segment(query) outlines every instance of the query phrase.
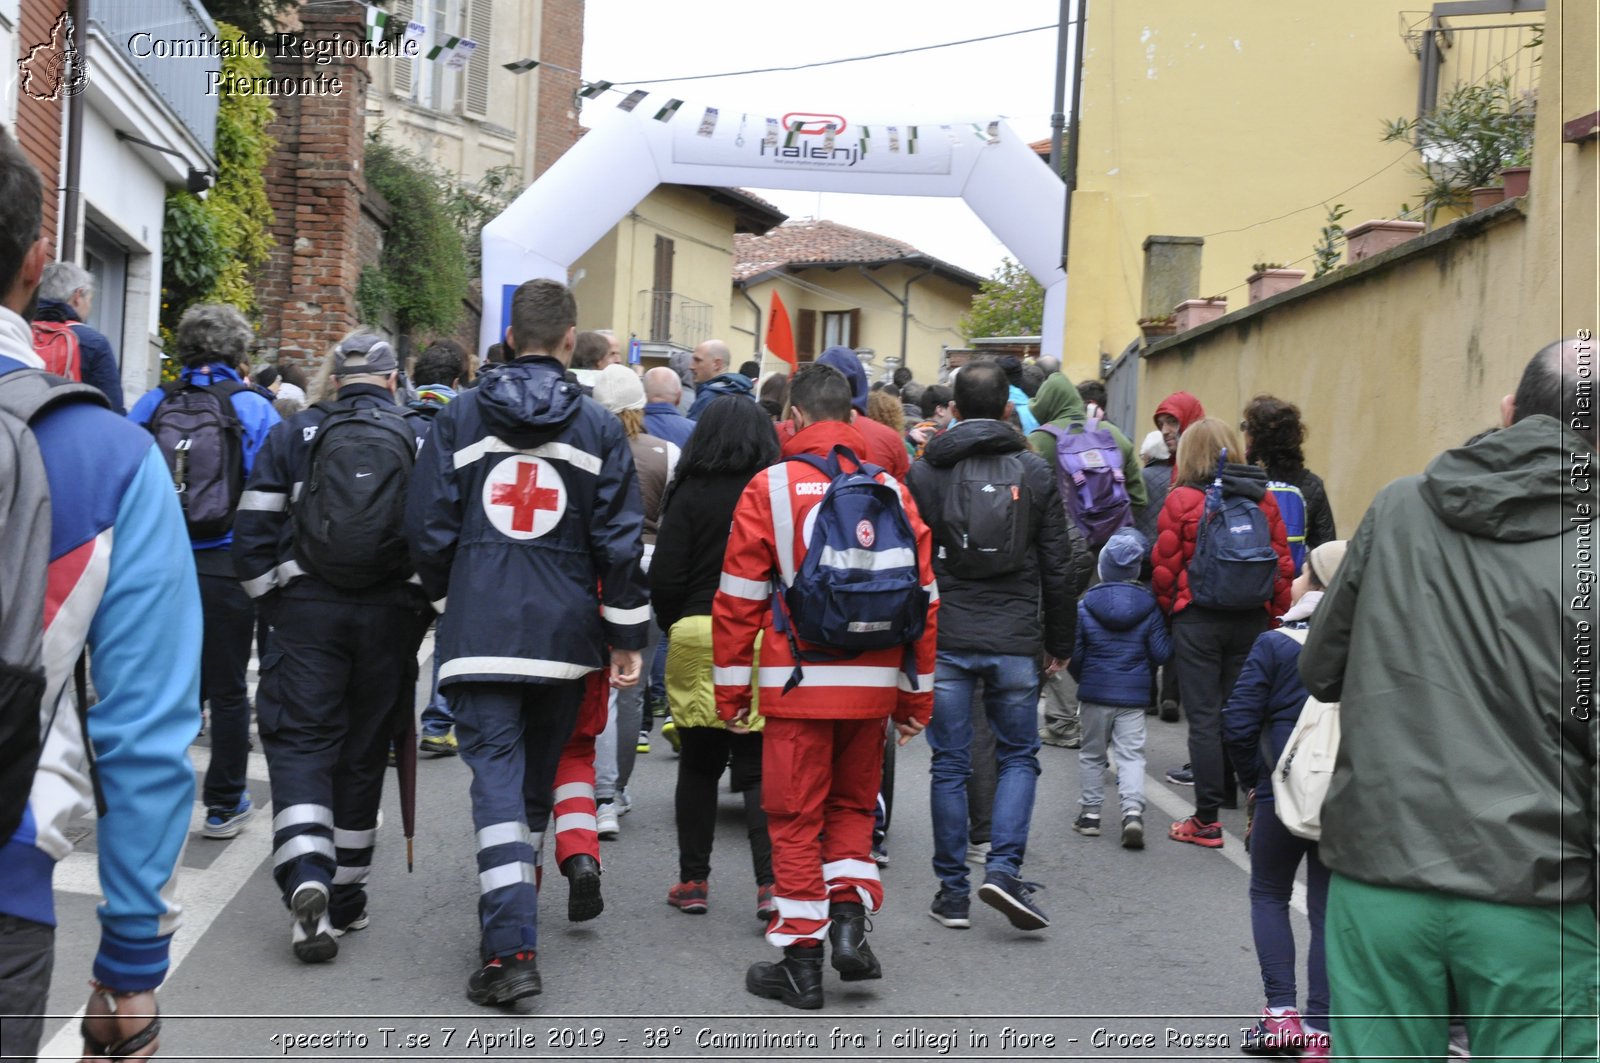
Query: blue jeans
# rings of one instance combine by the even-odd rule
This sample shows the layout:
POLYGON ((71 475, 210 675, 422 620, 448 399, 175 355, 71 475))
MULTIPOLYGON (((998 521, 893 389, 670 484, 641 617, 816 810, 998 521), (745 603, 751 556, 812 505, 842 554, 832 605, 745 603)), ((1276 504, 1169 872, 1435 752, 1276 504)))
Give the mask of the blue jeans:
POLYGON ((1308 996, 1304 1019, 1319 1030, 1327 1031, 1330 993, 1324 946, 1324 929, 1330 874, 1319 858, 1318 843, 1291 834, 1275 814, 1275 800, 1258 801, 1251 836, 1251 879, 1249 888, 1253 936, 1268 1007, 1294 1007, 1298 1006, 1295 965, 1296 948, 1289 911, 1296 870, 1303 860, 1307 868, 1307 904, 1310 938, 1307 953, 1308 996))
POLYGON ((971 774, 972 725, 970 707, 975 681, 983 681, 986 712, 994 735, 998 774, 993 807, 987 872, 1020 876, 1032 813, 1039 766, 1037 754, 1040 746, 1037 719, 1040 674, 1034 656, 951 653, 940 651, 937 658, 933 717, 926 733, 932 753, 931 809, 934 838, 933 868, 945 894, 960 897, 969 894, 968 871, 965 860, 968 837, 967 781, 971 774))

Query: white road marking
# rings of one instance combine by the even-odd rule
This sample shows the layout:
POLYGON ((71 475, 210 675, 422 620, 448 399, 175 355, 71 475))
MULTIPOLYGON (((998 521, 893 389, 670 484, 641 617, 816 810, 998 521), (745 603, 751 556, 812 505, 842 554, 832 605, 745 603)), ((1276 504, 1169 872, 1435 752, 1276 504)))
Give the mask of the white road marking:
MULTIPOLYGON (((1187 817, 1193 813, 1193 804, 1184 799, 1153 775, 1146 773, 1145 791, 1148 800, 1177 821, 1187 817)), ((1250 860, 1244 849, 1243 841, 1224 829, 1224 847, 1217 852, 1249 876, 1250 860)), ((1290 903, 1293 909, 1303 914, 1307 913, 1304 884, 1297 880, 1294 885, 1290 903)), ((1151 831, 1147 829, 1147 839, 1154 837, 1166 841, 1165 832, 1151 831)))

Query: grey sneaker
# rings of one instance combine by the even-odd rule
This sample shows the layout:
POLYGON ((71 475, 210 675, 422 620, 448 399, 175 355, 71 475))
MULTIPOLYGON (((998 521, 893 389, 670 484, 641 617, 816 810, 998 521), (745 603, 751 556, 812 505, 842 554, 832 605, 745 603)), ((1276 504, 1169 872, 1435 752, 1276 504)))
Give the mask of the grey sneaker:
POLYGON ((616 840, 620 834, 620 827, 618 811, 616 805, 612 800, 596 804, 596 830, 599 838, 603 840, 616 840))
POLYGON ((1128 849, 1144 849, 1144 826, 1142 816, 1137 813, 1128 813, 1123 817, 1121 827, 1121 846, 1128 849))
POLYGON ((979 898, 1005 915, 1014 927, 1024 930, 1042 930, 1050 925, 1048 918, 1032 899, 1034 892, 1042 888, 1038 884, 1025 882, 1013 876, 997 872, 990 872, 978 892, 979 898))

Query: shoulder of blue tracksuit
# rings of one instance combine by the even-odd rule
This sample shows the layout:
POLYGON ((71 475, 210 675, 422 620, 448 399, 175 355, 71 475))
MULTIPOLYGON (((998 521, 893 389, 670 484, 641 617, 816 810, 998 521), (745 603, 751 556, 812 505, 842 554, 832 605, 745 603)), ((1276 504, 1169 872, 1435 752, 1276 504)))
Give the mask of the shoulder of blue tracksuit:
POLYGON ((323 421, 337 409, 388 406, 406 418, 419 448, 430 431, 430 421, 423 415, 395 404, 392 395, 382 386, 361 384, 345 387, 336 402, 315 404, 274 425, 257 453, 235 520, 232 552, 235 572, 249 597, 260 600, 275 592, 288 591, 291 597, 308 597, 325 600, 418 605, 422 589, 414 582, 392 587, 387 584, 357 592, 340 591, 305 573, 295 559, 291 511, 295 495, 309 474, 311 445, 323 421))
POLYGON ((685 447, 694 427, 694 422, 682 414, 676 404, 653 402, 646 405, 644 412, 645 431, 649 434, 673 443, 681 448, 685 447))
MULTIPOLYGON (((94 802, 83 770, 84 739, 71 704, 73 667, 85 645, 91 651, 92 679, 99 699, 88 710, 89 734, 108 810, 97 831, 102 933, 93 976, 113 988, 126 991, 154 988, 166 977, 170 941, 182 911, 172 899, 178 861, 185 841, 196 786, 187 748, 198 730, 198 655, 171 652, 173 646, 199 646, 203 627, 190 545, 164 460, 147 435, 109 411, 88 405, 68 405, 43 414, 33 425, 50 483, 52 519, 45 641, 48 704, 58 705, 44 743, 38 775, 52 784, 35 786, 19 830, 0 849, 0 912, 52 926, 55 922, 51 883, 53 865, 73 849, 65 831, 76 810, 94 802)), ((0 374, 21 364, 0 356, 0 374)))
MULTIPOLYGON (((1265 782, 1257 794, 1258 800, 1271 797, 1270 774, 1309 695, 1300 677, 1298 666, 1302 646, 1293 638, 1275 629, 1257 636, 1222 712, 1223 737, 1231 752, 1241 785, 1246 788, 1265 782), (1261 762, 1264 756, 1271 758, 1264 766, 1261 762)), ((1295 622, 1293 627, 1308 627, 1305 622, 1295 622)))
MULTIPOLYGON (((282 419, 271 401, 247 385, 245 389, 234 393, 229 399, 241 424, 244 477, 248 480, 269 433, 282 419)), ((230 367, 215 362, 185 368, 179 373, 182 382, 198 387, 205 387, 224 380, 243 383, 241 375, 230 367)), ((147 426, 154 415, 156 408, 168 394, 159 386, 143 394, 126 416, 135 423, 147 426)), ((218 538, 192 541, 193 550, 224 549, 233 543, 232 532, 218 538)))
POLYGON ((1086 592, 1078 603, 1079 621, 1069 671, 1078 682, 1080 697, 1087 702, 1126 707, 1148 706, 1152 702, 1154 670, 1171 659, 1172 644, 1153 592, 1135 581, 1100 583, 1086 592))
POLYGON ((555 360, 538 358, 515 362, 438 413, 407 497, 407 532, 414 562, 428 596, 441 604, 450 595, 471 601, 471 608, 446 610, 439 634, 440 682, 557 682, 577 679, 604 666, 606 648, 643 648, 649 631, 648 592, 641 569, 643 509, 630 448, 619 420, 561 376, 555 360), (508 534, 489 510, 497 504, 485 489, 502 463, 537 458, 536 478, 554 474, 562 496, 556 523, 537 534, 508 534), (528 602, 539 602, 540 624, 525 622, 528 602))

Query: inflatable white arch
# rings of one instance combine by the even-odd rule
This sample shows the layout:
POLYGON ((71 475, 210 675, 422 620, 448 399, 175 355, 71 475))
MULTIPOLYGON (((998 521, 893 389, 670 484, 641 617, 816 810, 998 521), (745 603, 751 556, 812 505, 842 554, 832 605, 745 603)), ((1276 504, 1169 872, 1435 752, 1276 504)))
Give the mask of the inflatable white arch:
POLYGON ((777 118, 685 106, 681 101, 635 93, 617 107, 596 107, 592 129, 483 230, 481 348, 501 340, 509 317, 509 295, 520 283, 540 277, 567 282, 569 267, 660 183, 961 198, 1046 290, 1042 337, 1043 353, 1061 355, 1067 277, 1059 264, 1064 205, 1063 184, 1004 121, 904 125, 857 124, 844 116, 794 113, 777 118))

